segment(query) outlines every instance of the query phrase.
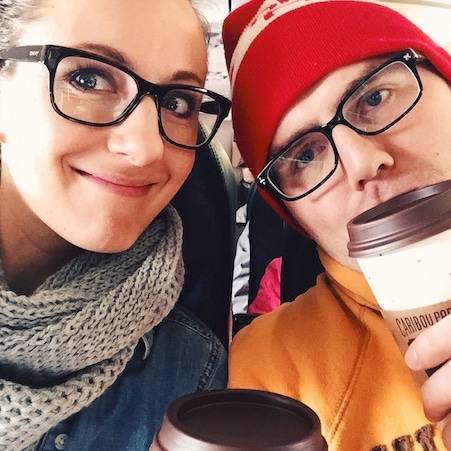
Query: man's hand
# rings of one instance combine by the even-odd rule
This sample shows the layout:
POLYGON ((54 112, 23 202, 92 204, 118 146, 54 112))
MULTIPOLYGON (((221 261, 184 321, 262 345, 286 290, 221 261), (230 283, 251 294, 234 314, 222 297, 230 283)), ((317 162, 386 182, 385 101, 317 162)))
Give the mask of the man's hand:
POLYGON ((411 345, 406 353, 405 358, 407 365, 413 370, 424 370, 442 365, 422 386, 422 395, 425 413, 428 419, 433 422, 444 420, 443 439, 446 447, 451 450, 451 315, 449 315, 436 324, 420 334, 411 345))

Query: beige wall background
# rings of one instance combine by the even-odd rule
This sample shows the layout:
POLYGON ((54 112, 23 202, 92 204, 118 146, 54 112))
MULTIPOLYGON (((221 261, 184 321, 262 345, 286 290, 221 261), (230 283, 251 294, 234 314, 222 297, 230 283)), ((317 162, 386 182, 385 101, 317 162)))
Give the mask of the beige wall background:
POLYGON ((451 52, 451 0, 439 0, 435 1, 421 0, 379 0, 379 2, 396 10, 407 17, 424 31, 449 52, 451 52))

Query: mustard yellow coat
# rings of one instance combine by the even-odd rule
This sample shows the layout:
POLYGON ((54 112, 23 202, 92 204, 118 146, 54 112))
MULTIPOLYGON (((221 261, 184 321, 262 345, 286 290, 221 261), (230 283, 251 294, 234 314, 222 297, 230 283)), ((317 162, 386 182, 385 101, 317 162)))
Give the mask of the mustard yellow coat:
POLYGON ((440 433, 424 416, 419 389, 379 311, 374 297, 362 274, 346 268, 322 253, 321 260, 327 272, 319 276, 316 286, 293 302, 284 304, 274 312, 258 318, 235 337, 230 351, 229 387, 262 389, 282 394, 302 401, 315 410, 321 419, 323 434, 328 442, 330 451, 401 451, 445 450, 440 433))

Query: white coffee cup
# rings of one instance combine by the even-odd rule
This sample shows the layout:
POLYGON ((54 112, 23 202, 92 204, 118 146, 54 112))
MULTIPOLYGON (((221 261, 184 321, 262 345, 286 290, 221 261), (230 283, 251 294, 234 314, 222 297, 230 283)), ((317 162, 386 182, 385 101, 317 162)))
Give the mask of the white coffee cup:
POLYGON ((350 240, 348 247, 350 256, 355 257, 371 288, 381 309, 382 313, 403 353, 414 339, 423 331, 451 313, 451 179, 398 196, 363 213, 352 220, 348 225, 350 240))

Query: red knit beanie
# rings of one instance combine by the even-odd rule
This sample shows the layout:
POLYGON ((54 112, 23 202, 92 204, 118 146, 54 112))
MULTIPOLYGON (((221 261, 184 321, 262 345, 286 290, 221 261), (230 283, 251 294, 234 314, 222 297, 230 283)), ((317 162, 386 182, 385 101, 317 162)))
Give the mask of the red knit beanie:
MULTIPOLYGON (((252 0, 231 13, 224 22, 223 39, 232 87, 232 114, 236 142, 246 163, 254 175, 260 172, 267 161, 269 148, 276 130, 284 114, 306 90, 335 69, 362 60, 384 54, 411 48, 427 58, 447 81, 451 80, 451 56, 407 19, 392 9, 364 0, 252 0)), ((290 225, 300 228, 294 221, 282 202, 262 190, 262 196, 290 225)))

